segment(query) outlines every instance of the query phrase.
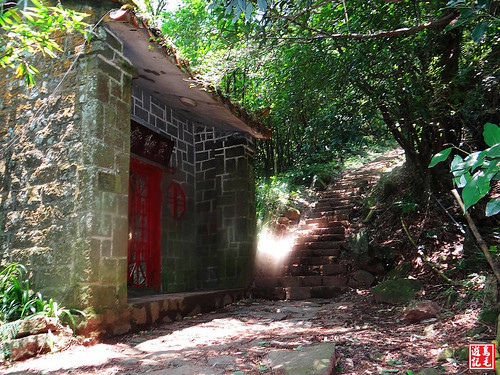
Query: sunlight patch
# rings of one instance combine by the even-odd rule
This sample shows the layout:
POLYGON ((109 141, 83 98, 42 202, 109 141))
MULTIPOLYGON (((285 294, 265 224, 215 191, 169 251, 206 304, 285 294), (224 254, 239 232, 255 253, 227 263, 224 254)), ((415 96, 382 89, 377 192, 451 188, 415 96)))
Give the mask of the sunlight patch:
POLYGON ((256 260, 257 266, 257 270, 262 271, 266 274, 278 275, 282 267, 286 262, 290 256, 293 248, 296 235, 294 234, 282 232, 278 234, 274 233, 268 228, 263 228, 259 235, 256 260))

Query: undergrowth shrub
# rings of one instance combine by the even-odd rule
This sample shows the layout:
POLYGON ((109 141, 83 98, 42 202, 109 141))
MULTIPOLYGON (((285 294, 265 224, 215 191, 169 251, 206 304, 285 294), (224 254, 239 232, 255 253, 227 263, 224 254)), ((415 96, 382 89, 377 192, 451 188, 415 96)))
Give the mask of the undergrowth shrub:
POLYGON ((258 226, 261 227, 276 218, 279 212, 285 208, 294 192, 290 188, 290 183, 285 179, 280 176, 273 176, 269 179, 259 178, 256 182, 256 203, 258 226))
POLYGON ((281 176, 292 184, 293 187, 306 186, 310 186, 319 179, 328 184, 332 176, 338 173, 340 169, 339 165, 335 162, 331 162, 329 163, 325 163, 299 166, 295 169, 282 174, 281 176))
POLYGON ((29 281, 28 272, 25 266, 20 264, 12 264, 4 268, 0 273, 0 325, 6 323, 36 315, 45 315, 51 317, 56 317, 61 320, 68 319, 74 327, 75 323, 73 314, 84 314, 80 311, 67 309, 51 299, 45 300, 39 292, 35 292, 31 290, 29 281))

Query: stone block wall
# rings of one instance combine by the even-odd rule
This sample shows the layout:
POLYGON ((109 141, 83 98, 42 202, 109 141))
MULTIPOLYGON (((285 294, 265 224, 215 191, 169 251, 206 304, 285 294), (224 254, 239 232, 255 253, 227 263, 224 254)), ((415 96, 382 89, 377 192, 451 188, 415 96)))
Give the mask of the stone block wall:
POLYGON ((199 128, 195 137, 196 142, 197 192, 197 232, 199 237, 197 249, 199 266, 199 271, 203 276, 198 285, 199 288, 220 287, 243 287, 248 285, 255 252, 255 211, 253 163, 254 141, 250 136, 238 132, 222 133, 206 128, 199 128))
POLYGON ((253 170, 253 162, 254 146, 252 137, 247 136, 239 138, 234 138, 218 142, 215 149, 216 173, 216 188, 218 197, 217 214, 218 225, 217 241, 219 268, 220 286, 229 287, 233 285, 241 286, 249 285, 253 269, 256 247, 256 235, 255 184, 253 170))
POLYGON ((195 214, 195 181, 194 148, 193 144, 194 136, 194 125, 181 116, 175 113, 159 99, 146 90, 134 85, 133 90, 133 96, 132 119, 168 138, 175 142, 174 148, 170 163, 171 171, 163 173, 162 186, 161 270, 162 268, 161 281, 162 291, 169 292, 179 292, 193 289, 192 277, 196 274, 196 270, 193 266, 192 259, 196 256, 195 249, 196 238, 193 234, 195 229, 193 225, 195 214), (171 215, 168 188, 173 181, 180 184, 186 196, 186 212, 181 220, 175 220, 171 215))
POLYGON ((74 52, 82 49, 84 37, 76 35, 69 36, 59 42, 66 48, 62 59, 46 60, 37 64, 41 71, 36 88, 30 89, 23 88, 11 72, 1 72, 0 137, 0 253, 2 265, 13 262, 25 264, 32 272, 32 287, 70 307, 120 308, 126 305, 127 223, 131 79, 136 71, 123 56, 121 43, 111 34, 101 29, 90 44, 69 71, 72 62, 77 58, 74 52))
POLYGON ((252 263, 254 248, 255 211, 253 169, 253 139, 241 133, 224 131, 196 124, 184 118, 182 114, 173 111, 147 90, 134 86, 132 119, 169 138, 175 142, 174 150, 171 161, 172 173, 164 173, 162 188, 163 193, 162 202, 162 290, 169 292, 176 292, 219 287, 242 287, 247 285, 248 270, 245 266, 252 263), (182 220, 173 220, 170 214, 167 187, 173 181, 180 183, 186 193, 187 201, 187 211, 182 220), (229 238, 229 232, 233 234, 238 232, 240 236, 229 238), (217 165, 217 152, 221 154, 219 160, 220 166, 217 165), (225 152, 226 147, 231 151, 225 152))
MULTIPOLYGON (((33 288, 69 307, 85 308, 92 305, 98 311, 123 309, 127 302, 128 194, 130 151, 130 120, 134 120, 176 141, 171 161, 172 171, 162 175, 162 288, 166 293, 211 288, 247 286, 249 278, 248 267, 253 263, 255 214, 252 171, 253 141, 249 136, 230 131, 223 131, 190 122, 180 113, 175 113, 153 95, 138 87, 133 87, 134 67, 123 55, 122 43, 110 32, 98 27, 91 44, 82 49, 84 38, 75 34, 59 41, 65 47, 64 58, 44 61, 37 64, 41 71, 36 88, 26 89, 12 72, 0 71, 0 265, 15 262, 25 264, 31 271, 33 288), (180 221, 171 218, 167 190, 171 182, 181 183, 187 198, 186 214, 180 221), (76 51, 84 51, 77 59, 76 51)), ((75 1, 77 10, 90 12, 92 16, 87 22, 96 22, 102 15, 94 1, 92 7, 75 1)))

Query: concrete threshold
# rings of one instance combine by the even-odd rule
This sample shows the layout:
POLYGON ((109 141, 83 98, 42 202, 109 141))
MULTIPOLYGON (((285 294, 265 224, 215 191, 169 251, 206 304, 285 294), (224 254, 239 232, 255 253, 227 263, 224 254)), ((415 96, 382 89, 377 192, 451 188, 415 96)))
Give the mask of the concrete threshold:
POLYGON ((214 311, 248 296, 248 290, 241 288, 235 289, 210 290, 182 293, 159 294, 128 298, 128 308, 130 312, 130 323, 131 331, 143 330, 156 323, 167 323, 182 319, 186 317, 214 311))

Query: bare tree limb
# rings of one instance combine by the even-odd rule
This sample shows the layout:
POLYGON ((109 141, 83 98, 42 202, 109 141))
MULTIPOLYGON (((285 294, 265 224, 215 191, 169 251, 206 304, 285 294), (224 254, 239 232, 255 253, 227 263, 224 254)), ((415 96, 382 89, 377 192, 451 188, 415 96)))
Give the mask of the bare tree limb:
POLYGON ((344 12, 346 23, 346 25, 348 33, 350 32, 349 24, 349 20, 348 16, 347 9, 346 5, 345 0, 342 0, 342 1, 344 12))

